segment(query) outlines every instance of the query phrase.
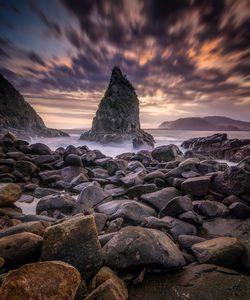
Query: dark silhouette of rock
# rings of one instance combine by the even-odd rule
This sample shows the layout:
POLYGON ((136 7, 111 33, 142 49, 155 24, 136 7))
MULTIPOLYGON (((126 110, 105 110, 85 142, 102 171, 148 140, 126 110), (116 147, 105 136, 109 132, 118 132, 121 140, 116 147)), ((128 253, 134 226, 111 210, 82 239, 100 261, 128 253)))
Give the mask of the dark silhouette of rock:
POLYGON ((99 105, 99 107, 93 120, 91 130, 82 134, 80 139, 85 140, 95 141, 103 143, 120 143, 126 141, 132 141, 134 147, 137 148, 144 145, 154 146, 154 140, 152 136, 144 131, 140 128, 139 111, 139 101, 135 91, 132 85, 122 73, 119 67, 113 67, 109 85, 99 105))
POLYGON ((35 111, 30 104, 25 101, 23 97, 13 86, 10 82, 8 82, 0 73, 0 128, 10 130, 19 137, 25 138, 36 135, 41 136, 55 137, 58 136, 68 136, 68 134, 62 131, 54 129, 47 128, 39 115, 35 111))
POLYGON ((218 133, 213 135, 205 137, 194 138, 184 141, 180 146, 186 149, 191 150, 195 153, 208 155, 216 159, 225 159, 236 162, 239 162, 246 157, 250 155, 250 139, 228 139, 227 134, 223 133, 218 133))
POLYGON ((159 125, 159 129, 176 130, 193 130, 197 131, 201 130, 212 131, 233 131, 250 130, 250 122, 246 122, 225 117, 221 116, 210 116, 206 117, 200 118, 197 117, 181 118, 174 121, 166 121, 162 123, 159 125))

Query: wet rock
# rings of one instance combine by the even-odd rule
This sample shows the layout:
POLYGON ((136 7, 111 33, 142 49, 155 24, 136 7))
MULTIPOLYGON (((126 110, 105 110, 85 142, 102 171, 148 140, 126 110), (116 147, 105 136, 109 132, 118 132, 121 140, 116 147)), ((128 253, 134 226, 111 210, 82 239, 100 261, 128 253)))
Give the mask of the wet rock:
POLYGON ((107 190, 108 193, 113 197, 119 197, 125 195, 127 191, 124 187, 118 187, 116 188, 107 190))
POLYGON ((0 230, 0 238, 11 235, 23 232, 30 232, 40 236, 42 236, 44 232, 45 228, 45 226, 39 221, 34 221, 32 222, 28 222, 22 223, 6 228, 0 230))
POLYGON ((150 172, 150 173, 146 175, 145 180, 146 181, 152 182, 154 179, 158 178, 165 179, 165 174, 163 172, 156 170, 157 171, 150 172))
POLYGON ((114 219, 122 217, 123 218, 125 223, 128 224, 133 225, 137 225, 141 223, 144 219, 146 217, 150 216, 154 216, 156 215, 156 211, 152 208, 139 202, 131 200, 115 200, 108 202, 98 206, 96 209, 99 212, 107 214, 111 220, 114 219))
POLYGON ((158 229, 165 232, 169 230, 172 226, 170 222, 166 220, 157 218, 153 216, 148 216, 150 217, 146 217, 141 224, 141 226, 148 228, 158 229))
POLYGON ((108 171, 102 168, 95 168, 90 170, 89 169, 89 174, 91 178, 98 178, 105 179, 109 177, 108 171))
POLYGON ((143 202, 150 205, 158 210, 160 210, 165 207, 166 204, 172 199, 176 197, 181 195, 181 194, 176 188, 172 187, 168 187, 161 190, 151 193, 145 194, 140 197, 143 202))
POLYGON ((32 159, 33 163, 37 165, 41 165, 51 163, 55 161, 56 159, 54 155, 41 155, 32 159))
POLYGON ((48 154, 46 155, 51 155, 52 153, 52 152, 48 146, 44 144, 40 143, 34 143, 36 144, 31 144, 30 147, 32 154, 44 155, 48 154))
POLYGON ((174 239, 176 241, 177 241, 179 236, 182 235, 195 235, 197 234, 197 230, 195 226, 186 222, 180 220, 172 217, 166 216, 160 219, 160 220, 168 223, 170 226, 169 232, 174 239))
POLYGON ((187 222, 196 226, 197 225, 201 225, 203 221, 203 217, 193 211, 190 211, 183 213, 178 216, 179 219, 183 221, 187 222))
POLYGON ((190 211, 193 209, 193 205, 191 200, 189 197, 185 196, 180 196, 172 199, 161 209, 160 213, 160 217, 166 216, 170 216, 174 217, 179 215, 180 214, 185 212, 190 211))
POLYGON ((130 226, 122 228, 103 248, 104 258, 104 264, 112 268, 120 270, 125 269, 134 268, 142 266, 152 266, 160 268, 177 268, 183 266, 185 263, 183 256, 177 247, 167 235, 158 230, 139 227, 133 227, 130 226))
POLYGON ((112 270, 107 267, 102 267, 96 275, 92 280, 90 284, 90 287, 93 291, 84 299, 89 300, 101 299, 104 300, 124 300, 128 299, 128 294, 127 287, 124 281, 118 278, 112 270))
POLYGON ((130 187, 127 191, 127 193, 130 198, 139 197, 144 194, 145 194, 157 191, 158 189, 156 185, 154 184, 145 184, 143 185, 137 185, 130 187))
POLYGON ((87 211, 101 204, 112 200, 112 196, 101 188, 94 185, 89 185, 83 189, 78 197, 77 201, 76 201, 73 213, 76 214, 78 213, 87 211))
POLYGON ((19 185, 12 183, 0 183, 0 207, 9 206, 11 205, 21 197, 22 193, 21 189, 19 186, 19 185))
POLYGON ((80 271, 82 279, 86 280, 93 276, 98 271, 102 264, 102 258, 101 247, 97 235, 97 230, 93 216, 78 216, 65 221, 59 224, 46 228, 44 235, 44 242, 42 247, 41 258, 42 261, 51 260, 61 260, 70 264, 80 271))
POLYGON ((126 176, 121 178, 122 183, 127 187, 131 187, 131 186, 143 184, 146 174, 147 173, 143 170, 139 170, 139 171, 127 174, 126 176))
POLYGON ((123 218, 119 217, 120 218, 115 219, 110 222, 106 231, 107 235, 109 233, 118 232, 122 227, 124 221, 123 218))
POLYGON ((75 186, 74 186, 70 189, 74 192, 79 193, 85 188, 89 186, 94 186, 101 187, 99 183, 96 181, 92 181, 90 182, 84 182, 75 186))
POLYGON ((192 254, 194 254, 193 249, 192 251, 192 246, 198 243, 200 243, 206 241, 204 238, 198 236, 186 235, 180 235, 178 238, 178 242, 182 249, 186 250, 187 251, 192 254))
POLYGON ((32 195, 28 195, 27 193, 27 195, 23 194, 19 200, 18 201, 18 202, 31 203, 33 202, 34 198, 32 195))
POLYGON ((212 189, 226 195, 234 195, 238 196, 242 193, 246 193, 246 194, 250 193, 250 172, 246 170, 241 167, 236 166, 234 167, 230 167, 225 171, 222 173, 217 175, 212 182, 212 189))
POLYGON ((59 211, 64 214, 71 214, 75 205, 76 201, 75 199, 68 194, 57 194, 53 195, 49 195, 42 198, 41 198, 37 204, 36 211, 37 215, 42 213, 40 212, 47 211, 49 216, 53 216, 54 211, 58 210, 59 211))
POLYGON ((83 164, 83 166, 89 166, 93 164, 96 158, 96 155, 94 151, 89 151, 87 152, 81 156, 81 160, 83 164))
POLYGON ((188 295, 188 299, 196 300, 200 299, 205 300, 219 300, 224 299, 239 300, 237 299, 247 300, 250 292, 250 280, 248 276, 241 274, 229 269, 206 264, 191 264, 183 270, 164 274, 162 273, 157 274, 151 273, 146 273, 143 282, 139 285, 128 285, 129 295, 129 299, 134 300, 140 299, 147 300, 157 300, 166 299, 166 295, 168 300, 183 300, 185 296, 183 295, 188 295))
POLYGON ((121 170, 125 170, 127 168, 128 162, 125 160, 119 159, 115 159, 113 160, 109 160, 107 163, 106 167, 108 172, 110 176, 114 175, 116 171, 121 170))
POLYGON ((38 259, 43 241, 42 237, 32 233, 28 232, 22 232, 0 238, 0 257, 4 258, 6 265, 11 266, 17 266, 25 263, 34 261, 38 259))
POLYGON ((108 217, 106 214, 100 213, 96 213, 96 212, 92 214, 94 216, 97 229, 98 233, 100 233, 104 228, 107 221, 108 217))
POLYGON ((81 159, 78 155, 74 154, 69 154, 64 158, 64 162, 66 166, 76 166, 81 167, 83 165, 81 159))
POLYGON ((219 202, 215 201, 206 200, 202 200, 200 201, 195 201, 193 202, 194 208, 195 211, 200 214, 208 218, 210 218, 218 216, 224 216, 228 214, 229 212, 228 208, 223 204, 219 202))
POLYGON ((238 265, 240 261, 242 255, 244 251, 243 245, 239 242, 237 238, 233 237, 221 237, 217 238, 197 243, 192 246, 192 250, 198 259, 200 263, 210 263, 226 267, 230 267, 238 265))
POLYGON ((181 185, 181 187, 182 193, 186 194, 190 194, 198 197, 206 195, 208 192, 209 187, 210 183, 210 177, 206 176, 199 176, 201 177, 190 178, 185 180, 181 185))
POLYGON ((167 162, 177 160, 182 160, 183 156, 182 152, 179 149, 176 145, 172 144, 169 145, 156 147, 152 152, 152 157, 158 161, 160 162, 163 161, 167 162))
POLYGON ((86 169, 82 168, 83 167, 71 166, 67 166, 61 170, 61 175, 64 181, 69 183, 77 176, 82 173, 85 174, 87 173, 86 169))
POLYGON ((59 194, 59 191, 57 191, 53 189, 49 188, 41 188, 39 187, 35 189, 34 196, 36 198, 40 198, 50 195, 59 194))
POLYGON ((75 268, 68 264, 60 261, 51 261, 49 262, 41 262, 25 265, 17 270, 10 271, 7 275, 0 290, 2 300, 8 300, 39 299, 43 300, 48 299, 64 299, 73 300, 81 279, 79 273, 75 268))
POLYGON ((82 184, 80 183, 88 182, 89 180, 88 176, 85 174, 82 173, 80 174, 71 180, 73 181, 70 182, 70 186, 72 187, 82 184))
POLYGON ((243 203, 239 202, 234 202, 236 203, 233 203, 229 206, 230 214, 236 217, 236 218, 243 219, 250 218, 250 207, 243 203))
POLYGON ((213 219, 205 221, 202 226, 202 231, 204 236, 209 238, 214 237, 222 237, 226 236, 231 237, 237 237, 243 246, 244 246, 245 250, 244 254, 243 254, 241 263, 248 269, 250 268, 250 220, 248 219, 243 220, 237 219, 229 219, 217 217, 213 219))
POLYGON ((100 235, 98 237, 99 241, 102 247, 112 238, 117 234, 117 232, 113 232, 111 233, 100 235))

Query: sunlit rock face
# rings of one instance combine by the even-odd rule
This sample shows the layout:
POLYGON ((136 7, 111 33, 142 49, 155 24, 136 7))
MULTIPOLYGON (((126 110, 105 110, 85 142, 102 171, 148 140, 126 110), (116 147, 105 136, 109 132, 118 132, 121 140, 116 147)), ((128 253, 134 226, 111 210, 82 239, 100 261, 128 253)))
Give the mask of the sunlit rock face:
POLYGON ((99 107, 93 120, 91 130, 82 134, 80 139, 100 142, 103 143, 119 143, 130 140, 135 148, 145 145, 154 146, 154 140, 152 136, 144 131, 140 128, 139 111, 139 101, 135 91, 132 85, 122 73, 119 67, 113 67, 109 85, 99 105, 99 107))

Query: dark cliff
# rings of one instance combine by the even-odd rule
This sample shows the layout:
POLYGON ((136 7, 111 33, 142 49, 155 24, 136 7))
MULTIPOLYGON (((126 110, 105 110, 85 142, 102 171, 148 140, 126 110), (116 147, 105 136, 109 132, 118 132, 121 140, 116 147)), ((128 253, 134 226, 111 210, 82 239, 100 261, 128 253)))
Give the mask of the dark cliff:
POLYGON ((46 136, 50 137, 61 136, 67 136, 67 134, 59 130, 47 128, 44 123, 42 119, 35 111, 30 104, 26 102, 24 98, 13 86, 10 82, 8 82, 0 73, 0 128, 9 130, 13 132, 18 136, 23 137, 27 137, 36 135, 39 136, 46 136))

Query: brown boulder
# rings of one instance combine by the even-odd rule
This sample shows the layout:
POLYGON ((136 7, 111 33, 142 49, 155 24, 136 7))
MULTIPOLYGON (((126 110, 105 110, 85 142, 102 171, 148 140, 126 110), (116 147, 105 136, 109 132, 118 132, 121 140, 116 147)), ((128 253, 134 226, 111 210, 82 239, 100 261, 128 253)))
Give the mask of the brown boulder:
POLYGON ((0 290, 1 300, 18 300, 31 299, 48 300, 46 299, 55 300, 73 300, 77 289, 80 283, 80 274, 74 267, 66 263, 59 261, 52 261, 48 262, 41 262, 25 265, 18 269, 8 273, 4 281, 0 290))
POLYGON ((16 266, 24 263, 31 262, 38 259, 43 240, 43 238, 35 234, 28 232, 24 232, 6 236, 0 239, 0 257, 4 258, 6 262, 6 265, 12 265, 16 266))
POLYGON ((19 186, 19 185, 12 183, 0 183, 0 207, 9 206, 11 205, 21 197, 22 193, 21 189, 19 186))

